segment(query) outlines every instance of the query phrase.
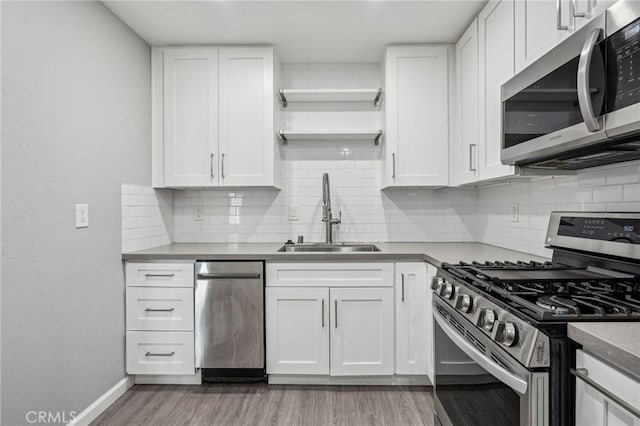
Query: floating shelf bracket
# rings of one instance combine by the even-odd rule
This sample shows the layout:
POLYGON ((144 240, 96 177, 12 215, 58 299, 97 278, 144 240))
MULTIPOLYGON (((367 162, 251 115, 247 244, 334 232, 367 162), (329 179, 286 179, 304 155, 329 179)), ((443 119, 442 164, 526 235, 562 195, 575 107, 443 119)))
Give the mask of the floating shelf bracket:
POLYGON ((282 103, 282 106, 286 108, 288 105, 288 100, 287 102, 286 96, 283 89, 280 89, 278 93, 278 95, 282 103))
MULTIPOLYGON (((288 143, 288 139, 287 138, 284 131, 282 130, 279 131, 279 136, 283 143, 284 144, 286 145, 288 143)), ((283 105, 286 105, 286 101, 284 101, 283 105)))
POLYGON ((373 102, 373 104, 376 108, 379 104, 382 96, 383 91, 382 88, 379 88, 375 98, 373 102))
POLYGON ((383 132, 382 130, 379 130, 374 140, 374 145, 378 146, 380 143, 380 139, 382 138, 383 132))

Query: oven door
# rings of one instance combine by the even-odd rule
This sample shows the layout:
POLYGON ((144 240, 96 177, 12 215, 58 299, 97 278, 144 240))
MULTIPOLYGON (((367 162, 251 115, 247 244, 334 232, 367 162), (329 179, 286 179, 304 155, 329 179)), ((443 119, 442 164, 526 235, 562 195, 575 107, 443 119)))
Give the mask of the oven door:
POLYGON ((445 426, 483 426, 487 425, 500 426, 545 426, 549 425, 548 393, 548 372, 531 372, 512 358, 487 336, 478 330, 465 318, 435 296, 433 303, 434 310, 435 352, 435 396, 434 400, 435 424, 445 426))

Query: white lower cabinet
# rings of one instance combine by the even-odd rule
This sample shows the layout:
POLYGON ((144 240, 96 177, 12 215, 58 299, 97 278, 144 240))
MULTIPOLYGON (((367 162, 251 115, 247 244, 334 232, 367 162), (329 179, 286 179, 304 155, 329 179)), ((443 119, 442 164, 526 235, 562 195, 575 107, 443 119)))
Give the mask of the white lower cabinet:
POLYGON ((578 350, 576 356, 576 371, 587 379, 576 378, 576 425, 587 426, 640 426, 640 418, 635 415, 588 383, 587 381, 591 381, 602 387, 615 396, 616 399, 636 408, 640 407, 640 381, 635 380, 629 376, 583 351, 578 350))
POLYGON ((266 289, 266 329, 267 351, 267 374, 314 374, 329 375, 329 288, 270 287, 266 289))
POLYGON ((128 262, 125 266, 126 300, 126 373, 133 375, 195 375, 194 323, 194 263, 134 263, 128 262))
POLYGON ((341 376, 393 375, 393 288, 332 288, 304 287, 268 287, 266 294, 267 374, 327 375, 341 376))
POLYGON ((429 344, 431 333, 428 327, 430 308, 427 304, 427 264, 419 262, 411 263, 396 263, 395 297, 395 339, 396 343, 395 362, 395 373, 410 375, 420 374, 424 375, 428 373, 429 367, 429 344))
POLYGON ((393 364, 393 288, 332 288, 330 292, 331 308, 333 312, 331 316, 331 375, 338 376, 392 375, 394 371, 393 364))
POLYGON ((128 374, 185 375, 194 374, 195 369, 194 350, 194 332, 150 332, 128 331, 126 335, 126 366, 128 374))

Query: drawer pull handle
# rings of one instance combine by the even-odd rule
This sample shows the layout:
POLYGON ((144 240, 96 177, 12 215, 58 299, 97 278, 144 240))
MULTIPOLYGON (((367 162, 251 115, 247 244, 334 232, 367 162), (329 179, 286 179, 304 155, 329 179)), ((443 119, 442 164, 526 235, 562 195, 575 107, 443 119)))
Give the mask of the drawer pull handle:
POLYGON ((174 277, 175 275, 174 273, 166 274, 156 274, 148 273, 144 276, 148 278, 151 277, 174 277))
POLYGON ((159 309, 151 308, 147 308, 146 307, 145 312, 171 312, 175 310, 175 308, 159 309))
POLYGON ((405 297, 405 274, 403 273, 401 273, 401 299, 404 303, 405 297))
POLYGON ((587 384, 589 386, 593 388, 602 394, 607 398, 640 420, 640 410, 632 406, 618 397, 607 389, 588 377, 588 370, 584 368, 579 368, 575 369, 571 368, 570 373, 587 384))
POLYGON ((146 352, 145 356, 156 356, 169 357, 174 355, 175 353, 176 352, 164 353, 158 353, 146 352))

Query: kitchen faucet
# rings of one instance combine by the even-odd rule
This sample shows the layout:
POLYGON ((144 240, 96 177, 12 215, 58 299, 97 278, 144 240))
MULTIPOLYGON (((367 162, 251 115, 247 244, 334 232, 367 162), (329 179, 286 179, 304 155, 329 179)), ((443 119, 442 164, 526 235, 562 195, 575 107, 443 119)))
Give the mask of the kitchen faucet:
POLYGON ((322 221, 325 222, 326 238, 326 243, 332 243, 333 239, 332 226, 341 223, 341 210, 339 213, 339 218, 335 219, 332 216, 331 208, 330 189, 329 177, 328 173, 324 173, 323 176, 322 186, 323 188, 323 214, 322 221))

